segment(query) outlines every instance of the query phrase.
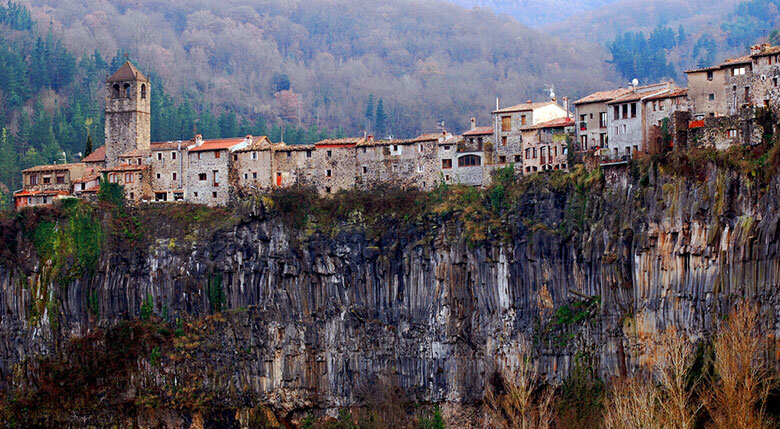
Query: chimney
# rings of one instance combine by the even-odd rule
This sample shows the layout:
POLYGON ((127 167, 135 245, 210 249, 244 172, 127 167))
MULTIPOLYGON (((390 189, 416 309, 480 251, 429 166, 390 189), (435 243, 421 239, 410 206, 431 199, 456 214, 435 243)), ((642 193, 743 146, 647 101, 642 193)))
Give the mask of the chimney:
POLYGON ((203 143, 203 139, 201 134, 197 134, 195 137, 195 145, 197 146, 201 146, 203 143))
POLYGON ((252 135, 246 135, 245 139, 245 143, 246 141, 247 145, 250 145, 252 143, 253 137, 252 135))
POLYGON ((527 100, 527 104, 531 104, 534 102, 531 100, 527 100))
POLYGON ((569 98, 567 97, 563 97, 564 108, 566 112, 566 116, 567 120, 570 116, 569 107, 569 98))
POLYGON ((476 129, 476 119, 475 117, 471 117, 470 122, 471 120, 471 128, 470 128, 472 131, 476 129))
POLYGON ((372 143, 374 142, 374 136, 370 134, 366 137, 367 142, 372 143))

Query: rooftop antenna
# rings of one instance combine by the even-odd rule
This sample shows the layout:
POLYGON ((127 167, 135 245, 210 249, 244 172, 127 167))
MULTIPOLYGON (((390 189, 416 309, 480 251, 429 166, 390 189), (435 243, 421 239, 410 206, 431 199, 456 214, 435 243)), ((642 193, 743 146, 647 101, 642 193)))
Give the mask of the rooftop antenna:
POLYGON ((62 155, 63 164, 67 164, 66 154, 63 150, 61 153, 62 155))
POLYGON ((552 84, 545 84, 545 88, 549 90, 549 96, 550 100, 555 101, 556 99, 556 95, 554 91, 554 85, 552 84))
POLYGON ((445 131, 445 121, 442 121, 437 124, 438 128, 442 131, 445 131))
POLYGON ((633 87, 637 87, 639 84, 639 80, 636 78, 634 78, 631 83, 631 84, 633 87))

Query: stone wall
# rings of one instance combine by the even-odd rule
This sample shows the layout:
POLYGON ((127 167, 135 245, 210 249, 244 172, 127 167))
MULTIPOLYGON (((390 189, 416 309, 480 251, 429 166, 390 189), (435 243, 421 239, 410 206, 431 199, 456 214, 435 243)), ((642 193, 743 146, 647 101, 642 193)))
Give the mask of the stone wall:
POLYGON ((688 99, 692 112, 700 117, 711 116, 718 116, 726 114, 727 110, 727 97, 724 91, 725 83, 725 71, 714 66, 712 70, 708 70, 692 72, 687 74, 688 80, 688 99), (712 72, 712 79, 708 79, 708 72, 712 72), (709 99, 712 94, 713 100, 709 99))
POLYGON ((691 147, 698 147, 713 148, 719 150, 724 150, 734 145, 755 145, 761 143, 763 130, 755 121, 755 111, 751 108, 741 109, 738 115, 715 117, 708 117, 691 125, 687 137, 687 144, 691 147), (731 136, 730 131, 736 135, 731 136))
POLYGON ((154 200, 158 200, 164 193, 165 197, 165 201, 176 201, 179 197, 186 198, 187 171, 188 164, 187 157, 186 144, 177 142, 153 145, 151 152, 150 164, 152 171, 152 187, 154 200))
POLYGON ((231 189, 229 178, 230 176, 231 154, 227 149, 217 150, 190 151, 186 154, 188 158, 187 175, 187 201, 198 204, 219 205, 224 205, 229 201, 231 189), (218 179, 219 183, 215 183, 215 174, 218 179))
POLYGON ((576 106, 575 126, 577 131, 579 150, 589 150, 597 147, 602 148, 608 147, 607 141, 608 127, 610 116, 607 115, 606 127, 600 128, 600 114, 610 112, 605 102, 599 102, 597 103, 590 103, 580 104, 576 106), (581 129, 583 122, 586 127, 585 131, 581 129))
POLYGON ((135 149, 150 151, 150 88, 148 83, 137 81, 129 81, 127 82, 107 82, 107 92, 109 96, 106 100, 105 119, 106 165, 111 168, 117 164, 119 156, 135 149), (122 87, 126 84, 131 85, 131 98, 126 98, 122 90, 119 97, 114 97, 111 87, 115 83, 122 87), (145 85, 147 93, 145 99, 141 99, 141 85, 145 85))

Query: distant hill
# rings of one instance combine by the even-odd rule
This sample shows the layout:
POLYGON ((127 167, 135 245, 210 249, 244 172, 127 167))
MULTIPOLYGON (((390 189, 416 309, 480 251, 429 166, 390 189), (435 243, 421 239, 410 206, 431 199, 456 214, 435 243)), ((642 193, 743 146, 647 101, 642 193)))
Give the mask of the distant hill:
POLYGON ((614 3, 619 0, 450 0, 454 3, 469 8, 474 7, 487 8, 496 12, 510 15, 526 25, 537 27, 547 24, 560 22, 570 17, 576 17, 588 11, 614 3))

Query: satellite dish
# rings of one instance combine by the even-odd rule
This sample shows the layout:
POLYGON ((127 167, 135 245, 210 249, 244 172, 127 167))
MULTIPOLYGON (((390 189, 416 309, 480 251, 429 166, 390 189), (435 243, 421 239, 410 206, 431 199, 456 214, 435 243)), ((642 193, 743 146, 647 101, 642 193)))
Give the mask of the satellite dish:
POLYGON ((639 84, 639 80, 636 78, 635 77, 632 81, 632 85, 634 86, 638 86, 639 84))

